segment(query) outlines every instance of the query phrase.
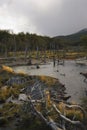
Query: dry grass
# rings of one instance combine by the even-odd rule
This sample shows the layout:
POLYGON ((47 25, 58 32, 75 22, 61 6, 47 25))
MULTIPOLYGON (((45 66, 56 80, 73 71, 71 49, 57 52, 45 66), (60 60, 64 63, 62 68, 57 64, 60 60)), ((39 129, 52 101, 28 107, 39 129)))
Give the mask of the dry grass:
POLYGON ((41 81, 44 82, 49 86, 50 86, 56 83, 57 81, 58 83, 58 79, 48 76, 40 76, 41 81))
POLYGON ((2 70, 6 70, 5 71, 13 73, 14 72, 12 68, 4 65, 2 65, 2 70))

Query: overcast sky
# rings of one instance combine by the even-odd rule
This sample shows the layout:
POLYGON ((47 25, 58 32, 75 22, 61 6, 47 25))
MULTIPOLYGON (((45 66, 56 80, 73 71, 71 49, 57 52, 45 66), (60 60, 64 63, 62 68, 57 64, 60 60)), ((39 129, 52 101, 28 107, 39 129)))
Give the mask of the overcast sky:
POLYGON ((66 35, 79 31, 80 29, 87 28, 87 0, 0 0, 0 29, 10 29, 14 31, 15 33, 19 32, 23 32, 36 33, 42 35, 53 36, 62 35, 66 35))

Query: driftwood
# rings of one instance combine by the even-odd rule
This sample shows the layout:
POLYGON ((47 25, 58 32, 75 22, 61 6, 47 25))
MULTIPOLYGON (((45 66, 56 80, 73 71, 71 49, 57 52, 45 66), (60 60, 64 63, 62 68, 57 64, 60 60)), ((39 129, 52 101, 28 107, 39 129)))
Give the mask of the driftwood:
POLYGON ((44 116, 43 116, 41 112, 37 111, 32 102, 30 97, 29 95, 29 99, 31 104, 32 109, 41 120, 45 122, 43 123, 45 123, 53 129, 51 130, 64 130, 60 128, 59 128, 54 121, 53 121, 50 117, 48 121, 44 116))
POLYGON ((73 109, 71 108, 78 109, 83 113, 83 119, 87 118, 84 116, 86 116, 86 112, 85 111, 81 106, 77 105, 67 105, 66 103, 65 107, 68 108, 73 109))
POLYGON ((60 128, 59 128, 55 122, 50 118, 49 117, 49 122, 47 122, 47 126, 48 124, 52 129, 53 130, 64 130, 60 128))
POLYGON ((63 115, 62 114, 58 109, 55 104, 52 104, 53 107, 60 117, 61 119, 71 124, 76 126, 80 126, 80 127, 84 129, 82 130, 86 130, 83 124, 79 121, 75 121, 71 120, 63 115))
MULTIPOLYGON (((59 111, 55 104, 52 104, 53 107, 58 114, 60 118, 61 120, 62 118, 62 126, 60 127, 59 128, 56 122, 54 122, 54 121, 51 117, 47 117, 50 119, 46 119, 42 114, 42 113, 37 110, 34 105, 30 97, 29 96, 29 101, 30 101, 33 113, 34 113, 45 123, 49 126, 50 126, 52 130, 66 130, 65 125, 66 122, 72 124, 72 125, 81 127, 83 130, 86 130, 83 124, 79 121, 74 121, 68 118, 59 111)), ((76 105, 70 105, 72 106, 66 105, 69 109, 70 108, 74 107, 75 109, 75 107, 78 108, 83 112, 83 110, 80 106, 76 105)))
MULTIPOLYGON (((59 117, 62 122, 59 124, 52 119, 51 116, 44 117, 42 113, 38 111, 34 105, 35 103, 39 102, 40 104, 40 101, 43 102, 40 100, 35 101, 37 100, 31 100, 33 99, 29 96, 28 98, 31 105, 31 106, 33 113, 34 113, 45 123, 53 129, 51 130, 66 130, 66 123, 68 123, 76 127, 79 127, 83 129, 84 130, 85 130, 85 128, 83 124, 81 123, 83 122, 77 121, 79 120, 75 121, 70 119, 66 117, 65 109, 68 109, 66 108, 71 109, 76 109, 74 110, 78 109, 82 112, 83 116, 83 119, 85 119, 85 112, 81 106, 77 105, 69 105, 65 103, 64 103, 63 114, 60 112, 54 103, 52 103, 52 107, 57 113, 59 117)), ((40 87, 39 88, 39 92, 41 93, 42 97, 43 100, 44 96, 40 87)), ((33 89, 37 88, 36 85, 37 87, 36 83, 33 87, 33 89)), ((62 100, 57 100, 57 102, 64 102, 62 100)), ((49 111, 51 110, 47 110, 47 113, 51 112, 49 111)), ((55 101, 57 99, 51 98, 55 101)))

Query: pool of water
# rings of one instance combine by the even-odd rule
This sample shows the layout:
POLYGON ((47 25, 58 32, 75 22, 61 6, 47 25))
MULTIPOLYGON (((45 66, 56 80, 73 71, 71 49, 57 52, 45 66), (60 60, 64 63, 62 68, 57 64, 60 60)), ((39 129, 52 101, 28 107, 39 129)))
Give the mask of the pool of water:
POLYGON ((40 69, 36 69, 36 66, 19 66, 13 67, 14 71, 17 72, 22 72, 26 73, 30 75, 44 75, 53 77, 58 78, 61 83, 64 84, 65 84, 66 88, 66 91, 68 95, 71 95, 72 99, 71 97, 70 101, 74 101, 80 103, 81 99, 81 98, 85 96, 85 90, 87 90, 87 82, 82 81, 84 80, 84 78, 81 74, 80 76, 80 72, 87 72, 87 66, 82 66, 78 65, 78 67, 75 63, 75 61, 70 60, 66 60, 64 66, 62 65, 60 65, 53 67, 53 63, 52 62, 48 62, 50 63, 45 65, 40 65, 40 69))

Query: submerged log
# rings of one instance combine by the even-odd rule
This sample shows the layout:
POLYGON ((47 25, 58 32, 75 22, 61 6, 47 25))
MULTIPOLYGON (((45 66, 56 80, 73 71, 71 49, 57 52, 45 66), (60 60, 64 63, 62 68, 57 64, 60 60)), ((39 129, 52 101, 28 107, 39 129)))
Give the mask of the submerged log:
POLYGON ((39 69, 41 67, 38 65, 36 65, 36 68, 39 69))

